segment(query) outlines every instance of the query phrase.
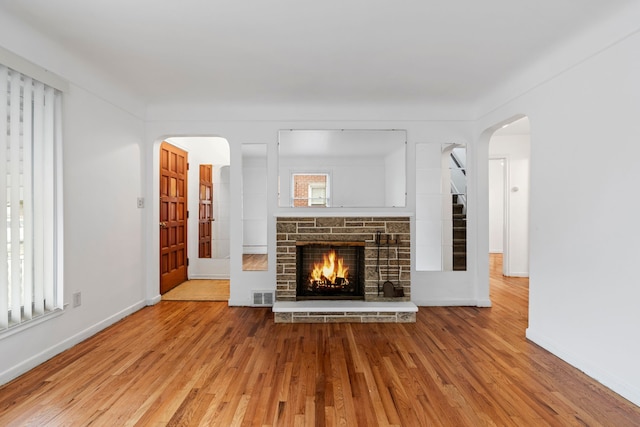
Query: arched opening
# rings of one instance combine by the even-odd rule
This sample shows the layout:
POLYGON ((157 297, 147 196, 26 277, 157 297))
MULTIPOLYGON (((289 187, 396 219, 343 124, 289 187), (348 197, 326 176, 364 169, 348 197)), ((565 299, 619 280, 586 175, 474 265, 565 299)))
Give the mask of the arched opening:
POLYGON ((158 161, 154 165, 154 180, 159 184, 154 192, 154 205, 158 207, 159 232, 156 240, 158 249, 159 290, 162 295, 172 291, 172 298, 189 298, 186 292, 200 295, 193 299, 212 300, 228 300, 230 271, 230 242, 229 238, 230 208, 230 148, 226 139, 218 137, 170 137, 157 144, 158 161), (174 274, 180 265, 184 265, 185 273, 174 274), (178 287, 182 289, 181 297, 175 295, 178 287), (182 156, 185 166, 176 165, 182 156))
POLYGON ((490 270, 500 270, 502 275, 510 277, 529 277, 529 189, 530 153, 530 123, 526 116, 507 123, 494 132, 489 141, 488 189, 489 203, 489 240, 490 270))

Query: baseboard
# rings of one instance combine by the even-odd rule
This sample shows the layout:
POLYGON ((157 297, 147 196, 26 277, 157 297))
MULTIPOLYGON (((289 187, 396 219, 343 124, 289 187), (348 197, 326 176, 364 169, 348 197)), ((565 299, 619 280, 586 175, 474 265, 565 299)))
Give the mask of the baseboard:
POLYGON ((242 307, 247 306, 251 306, 251 300, 245 299, 239 300, 241 299, 234 299, 230 298, 228 302, 228 306, 242 307))
POLYGON ((529 277, 529 273, 527 272, 510 272, 508 276, 506 277, 518 277, 527 278, 529 277))
POLYGON ((268 254, 268 250, 266 246, 243 246, 243 254, 268 254))
POLYGON ((485 308, 492 307, 492 303, 490 299, 481 299, 477 301, 476 306, 479 307, 483 307, 485 308))
POLYGON ((206 275, 191 275, 189 276, 189 280, 230 280, 229 274, 210 274, 206 275))
POLYGON ((410 300, 418 306, 463 306, 486 307, 492 306, 490 300, 482 300, 458 299, 436 300, 415 300, 410 300))
POLYGON ((151 306, 156 304, 160 302, 162 299, 162 297, 159 293, 158 295, 150 299, 148 299, 146 300, 146 304, 147 306, 151 306))
POLYGON ((526 338, 540 346, 567 363, 580 370, 590 377, 597 381, 634 404, 640 406, 640 389, 630 384, 623 379, 611 374, 600 367, 593 364, 569 351, 543 335, 537 333, 530 328, 526 328, 526 338))
POLYGON ((141 301, 93 325, 59 343, 16 365, 8 369, 0 374, 0 385, 8 382, 16 378, 64 351, 85 340, 129 315, 145 307, 147 304, 141 301))

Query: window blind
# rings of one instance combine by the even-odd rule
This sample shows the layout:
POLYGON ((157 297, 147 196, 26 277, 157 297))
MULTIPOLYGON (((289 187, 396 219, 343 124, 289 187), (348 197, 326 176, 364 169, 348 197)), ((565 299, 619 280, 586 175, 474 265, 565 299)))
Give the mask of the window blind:
POLYGON ((62 293, 56 273, 55 253, 56 237, 56 198, 58 189, 56 177, 56 166, 60 152, 60 91, 0 64, 0 332, 44 315, 62 307, 62 293))

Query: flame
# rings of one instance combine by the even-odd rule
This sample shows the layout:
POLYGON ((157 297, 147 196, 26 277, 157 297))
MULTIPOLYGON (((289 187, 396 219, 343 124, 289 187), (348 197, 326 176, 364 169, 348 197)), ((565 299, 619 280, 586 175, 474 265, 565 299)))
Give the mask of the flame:
POLYGON ((323 263, 315 263, 313 271, 311 273, 311 280, 318 282, 327 281, 330 283, 336 283, 336 278, 342 278, 347 279, 348 275, 348 267, 343 265, 344 259, 340 258, 336 259, 336 254, 334 250, 332 250, 327 254, 323 254, 323 263))

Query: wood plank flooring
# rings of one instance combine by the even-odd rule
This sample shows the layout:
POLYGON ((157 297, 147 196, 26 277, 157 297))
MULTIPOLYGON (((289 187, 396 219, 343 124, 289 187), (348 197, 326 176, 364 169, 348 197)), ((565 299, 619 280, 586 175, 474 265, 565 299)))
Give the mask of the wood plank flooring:
POLYGON ((0 425, 5 426, 166 426, 230 426, 234 425, 277 426, 484 426, 640 426, 640 409, 524 338, 527 321, 528 280, 501 277, 492 262, 492 308, 457 307, 421 307, 415 324, 274 324, 270 309, 229 307, 221 302, 163 302, 142 310, 0 388, 0 425))

